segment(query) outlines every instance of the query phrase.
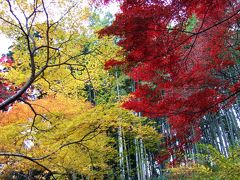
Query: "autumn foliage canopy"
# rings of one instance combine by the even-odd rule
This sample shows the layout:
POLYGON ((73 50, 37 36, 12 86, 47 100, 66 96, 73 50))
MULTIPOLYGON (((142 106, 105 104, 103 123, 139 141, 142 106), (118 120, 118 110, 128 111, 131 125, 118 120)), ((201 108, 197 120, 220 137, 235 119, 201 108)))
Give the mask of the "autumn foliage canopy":
MULTIPOLYGON (((237 68, 237 58, 239 58, 239 41, 237 33, 237 29, 239 29, 239 18, 240 6, 237 0, 164 0, 123 0, 121 3, 121 12, 116 15, 116 18, 112 25, 100 31, 100 36, 109 35, 117 36, 120 40, 117 44, 123 48, 122 52, 125 56, 124 65, 124 70, 136 83, 136 91, 132 93, 132 97, 128 101, 123 104, 123 107, 139 112, 148 117, 167 117, 169 123, 171 127, 172 137, 167 137, 165 144, 169 154, 158 157, 160 162, 174 154, 177 160, 187 146, 195 142, 200 138, 201 130, 199 126, 202 117, 208 113, 215 113, 220 109, 228 107, 235 99, 240 90, 239 75, 239 71, 237 68)), ((111 65, 111 60, 107 64, 108 69, 111 65)), ((113 62, 113 67, 117 64, 113 62)))

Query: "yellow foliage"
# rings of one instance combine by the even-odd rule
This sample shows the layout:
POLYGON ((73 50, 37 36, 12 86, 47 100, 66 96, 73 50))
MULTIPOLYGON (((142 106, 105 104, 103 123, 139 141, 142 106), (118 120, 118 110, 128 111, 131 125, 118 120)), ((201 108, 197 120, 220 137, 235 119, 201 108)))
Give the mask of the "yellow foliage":
MULTIPOLYGON (((106 161, 117 159, 118 156, 116 150, 112 147, 111 143, 114 139, 107 135, 108 130, 117 129, 120 125, 123 130, 137 137, 143 138, 143 140, 150 141, 160 137, 150 126, 145 127, 141 125, 141 118, 137 117, 131 112, 120 108, 116 105, 112 104, 93 106, 89 103, 83 100, 67 98, 59 94, 54 96, 49 96, 43 99, 31 102, 33 108, 39 115, 33 120, 34 114, 29 106, 25 104, 16 104, 10 112, 1 113, 3 122, 1 122, 0 130, 4 135, 0 137, 1 144, 0 147, 1 151, 12 152, 26 154, 31 157, 42 157, 48 155, 50 156, 42 159, 41 162, 54 172, 65 173, 72 171, 92 177, 101 177, 108 172, 110 168, 106 161), (26 149, 26 141, 30 140, 34 145, 26 149)), ((33 167, 32 164, 18 158, 14 163, 15 170, 27 170, 33 167)), ((0 158, 0 160, 10 162, 14 158, 0 158)), ((35 168, 39 169, 35 164, 35 168)))
POLYGON ((186 165, 180 165, 179 167, 171 168, 167 169, 167 174, 166 174, 168 179, 176 179, 176 180, 180 178, 183 179, 201 179, 210 178, 210 176, 212 172, 211 170, 203 165, 198 164, 194 163, 189 163, 186 165))
POLYGON ((15 11, 19 12, 19 19, 24 29, 29 34, 27 38, 22 31, 11 24, 18 24, 9 10, 8 3, 3 1, 0 5, 0 14, 6 21, 0 19, 1 24, 0 31, 13 39, 13 44, 10 50, 14 52, 13 57, 15 62, 9 72, 5 74, 5 78, 14 83, 18 86, 24 84, 29 78, 31 74, 31 60, 30 52, 34 51, 33 60, 34 61, 36 74, 46 65, 48 66, 36 79, 32 85, 48 93, 53 92, 59 92, 72 97, 79 97, 85 94, 83 90, 87 84, 93 85, 96 91, 102 87, 105 81, 107 85, 113 80, 103 68, 105 61, 112 58, 120 60, 122 57, 116 54, 120 49, 114 44, 113 39, 107 37, 100 40, 93 33, 96 29, 87 28, 88 20, 91 15, 90 7, 85 3, 81 3, 81 1, 68 1, 56 0, 44 1, 48 14, 48 21, 43 9, 42 1, 37 1, 39 8, 36 17, 32 16, 28 20, 26 24, 23 12, 28 15, 35 11, 31 1, 18 1, 11 2, 15 11), (52 28, 47 28, 49 23, 52 28), (31 27, 26 29, 25 25, 31 27), (27 43, 30 43, 30 50, 27 43))

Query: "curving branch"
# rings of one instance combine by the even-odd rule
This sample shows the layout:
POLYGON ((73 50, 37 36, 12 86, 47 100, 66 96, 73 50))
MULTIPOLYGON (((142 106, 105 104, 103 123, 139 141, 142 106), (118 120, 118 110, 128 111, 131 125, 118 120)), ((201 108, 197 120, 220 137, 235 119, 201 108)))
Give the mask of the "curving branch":
POLYGON ((96 126, 92 131, 90 131, 86 134, 80 139, 79 140, 73 141, 66 143, 63 144, 54 151, 50 153, 47 155, 37 158, 32 158, 35 160, 41 160, 49 157, 55 154, 62 149, 68 146, 76 144, 81 144, 82 142, 90 140, 97 136, 97 135, 101 133, 101 131, 100 131, 96 134, 95 134, 88 138, 87 137, 96 132, 96 130, 100 128, 101 125, 96 126))
POLYGON ((36 159, 23 154, 14 153, 4 152, 0 152, 0 156, 11 157, 17 157, 25 159, 30 161, 36 164, 42 168, 48 171, 54 180, 56 179, 54 176, 52 171, 48 168, 42 164, 36 161, 36 159))

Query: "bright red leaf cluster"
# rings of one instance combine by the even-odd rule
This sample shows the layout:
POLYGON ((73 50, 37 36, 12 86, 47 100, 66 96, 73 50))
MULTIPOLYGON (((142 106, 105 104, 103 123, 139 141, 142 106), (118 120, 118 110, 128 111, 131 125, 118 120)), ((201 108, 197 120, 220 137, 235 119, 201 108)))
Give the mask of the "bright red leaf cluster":
POLYGON ((105 63, 104 68, 106 70, 108 70, 114 67, 122 65, 124 62, 115 60, 114 59, 110 59, 112 60, 109 60, 105 63))
MULTIPOLYGON (((239 74, 235 72, 234 78, 231 75, 231 68, 235 66, 236 57, 231 53, 239 47, 239 41, 236 36, 237 30, 237 20, 239 21, 240 6, 236 0, 173 0, 169 1, 159 0, 123 0, 121 7, 121 13, 116 15, 116 19, 112 25, 100 31, 100 35, 114 35, 120 38, 119 46, 123 47, 127 55, 125 61, 127 67, 125 70, 133 80, 137 81, 137 86, 132 98, 123 104, 125 108, 140 112, 145 116, 152 117, 167 116, 172 132, 172 136, 166 139, 166 145, 169 153, 167 157, 174 154, 175 159, 178 159, 187 146, 195 142, 199 139, 201 132, 199 125, 201 117, 208 113, 217 111, 232 100, 239 92, 239 74), (196 25, 193 28, 193 30, 189 30, 189 21, 194 15, 197 19, 196 25)), ((166 155, 162 155, 165 157, 159 157, 160 161, 166 159, 166 155)))

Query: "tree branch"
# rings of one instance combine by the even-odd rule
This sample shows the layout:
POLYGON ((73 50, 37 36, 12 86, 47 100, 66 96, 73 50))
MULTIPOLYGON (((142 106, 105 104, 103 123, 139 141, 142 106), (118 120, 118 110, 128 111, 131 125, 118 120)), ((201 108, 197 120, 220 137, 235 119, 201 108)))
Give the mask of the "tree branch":
POLYGON ((36 161, 37 160, 33 158, 22 154, 13 153, 5 152, 0 152, 0 156, 11 157, 19 157, 30 161, 36 164, 46 170, 50 173, 54 180, 56 179, 54 176, 52 171, 48 168, 40 163, 36 161))

